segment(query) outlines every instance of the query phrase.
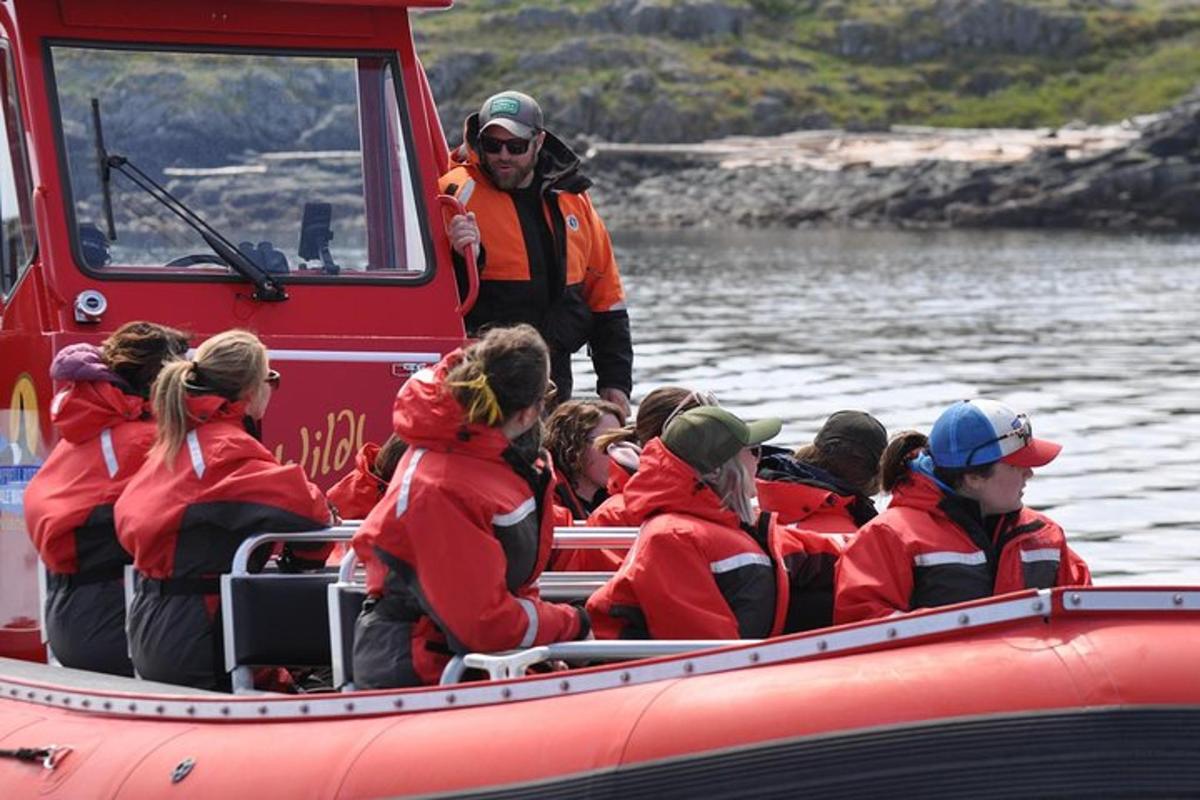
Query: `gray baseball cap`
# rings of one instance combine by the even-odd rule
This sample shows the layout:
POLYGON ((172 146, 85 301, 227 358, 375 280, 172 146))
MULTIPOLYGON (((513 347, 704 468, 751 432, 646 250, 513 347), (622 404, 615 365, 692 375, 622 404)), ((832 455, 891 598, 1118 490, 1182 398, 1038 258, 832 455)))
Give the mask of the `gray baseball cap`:
POLYGON ((779 419, 765 419, 747 423, 723 408, 715 406, 704 406, 688 410, 671 421, 661 438, 667 449, 694 468, 701 475, 707 474, 736 456, 743 448, 757 446, 780 434, 782 424, 779 419))
POLYGON ((527 139, 531 138, 544 127, 542 110, 533 98, 523 93, 509 90, 494 95, 485 100, 479 112, 479 127, 480 133, 492 126, 500 126, 515 136, 527 139))

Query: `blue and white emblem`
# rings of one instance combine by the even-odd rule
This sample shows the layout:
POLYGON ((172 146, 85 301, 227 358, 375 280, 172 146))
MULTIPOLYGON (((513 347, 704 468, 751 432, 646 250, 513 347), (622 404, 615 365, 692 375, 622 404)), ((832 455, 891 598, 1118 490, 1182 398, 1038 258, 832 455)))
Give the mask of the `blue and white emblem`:
POLYGON ((574 214, 571 214, 566 217, 566 223, 568 228, 572 231, 579 231, 579 222, 577 218, 574 214))

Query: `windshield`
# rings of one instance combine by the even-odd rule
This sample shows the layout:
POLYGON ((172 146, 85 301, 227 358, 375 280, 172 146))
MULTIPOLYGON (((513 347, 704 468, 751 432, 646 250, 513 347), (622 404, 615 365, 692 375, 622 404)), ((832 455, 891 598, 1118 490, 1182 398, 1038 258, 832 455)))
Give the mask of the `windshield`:
POLYGON ((99 145, 112 157, 123 157, 158 183, 269 273, 292 278, 418 277, 429 264, 414 185, 418 186, 407 150, 407 131, 396 95, 398 85, 392 60, 382 55, 321 55, 172 52, 56 45, 51 54, 80 264, 93 270, 229 271, 200 234, 121 172, 112 170, 107 185, 112 211, 111 229, 106 214, 99 145))

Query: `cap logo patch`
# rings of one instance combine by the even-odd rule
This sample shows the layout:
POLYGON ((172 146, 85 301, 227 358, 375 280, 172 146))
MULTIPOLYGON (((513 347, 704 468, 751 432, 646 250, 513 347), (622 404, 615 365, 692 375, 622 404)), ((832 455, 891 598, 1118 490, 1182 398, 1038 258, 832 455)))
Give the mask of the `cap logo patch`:
POLYGON ((494 116, 497 115, 507 115, 514 116, 520 113, 520 104, 517 100, 507 97, 495 98, 490 106, 490 114, 494 116))
POLYGON ((566 224, 569 229, 573 231, 578 231, 580 226, 577 217, 573 214, 571 214, 566 217, 566 224))

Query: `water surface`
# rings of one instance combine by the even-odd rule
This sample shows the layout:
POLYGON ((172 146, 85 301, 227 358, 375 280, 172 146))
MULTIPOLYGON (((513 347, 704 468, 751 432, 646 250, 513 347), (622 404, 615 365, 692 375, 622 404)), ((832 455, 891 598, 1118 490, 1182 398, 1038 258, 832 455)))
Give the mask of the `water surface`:
MULTIPOLYGON (((868 409, 892 431, 913 428, 926 432, 941 409, 956 399, 987 395, 1030 413, 1036 434, 1063 443, 1063 455, 1035 475, 1025 500, 1058 520, 1101 582, 1200 583, 1200 238, 1114 236, 1082 233, 809 231, 712 233, 696 232, 617 232, 614 237, 629 299, 635 342, 635 400, 657 385, 674 384, 715 390, 724 405, 747 417, 778 416, 785 421, 780 443, 808 442, 828 413, 845 408, 868 409)), ((575 381, 581 390, 595 385, 589 373, 575 381)), ((578 358, 577 372, 586 372, 586 359, 578 358)))

